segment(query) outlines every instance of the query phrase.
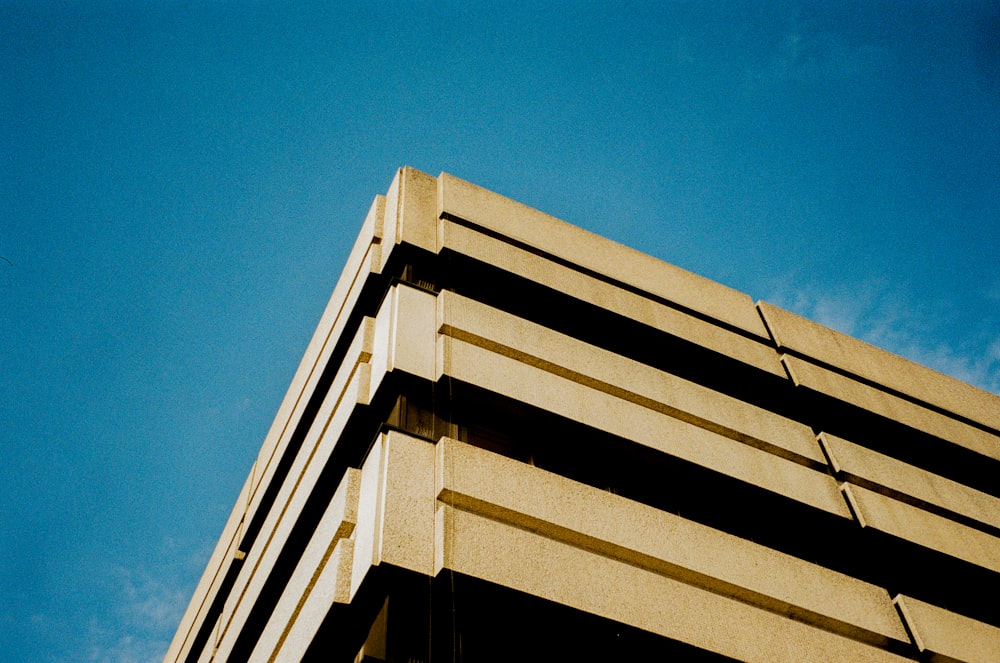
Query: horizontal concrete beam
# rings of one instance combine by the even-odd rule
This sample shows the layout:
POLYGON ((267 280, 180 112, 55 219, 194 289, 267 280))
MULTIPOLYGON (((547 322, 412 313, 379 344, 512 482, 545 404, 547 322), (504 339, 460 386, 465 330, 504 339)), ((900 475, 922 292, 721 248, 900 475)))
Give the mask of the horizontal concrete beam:
POLYGON ((872 450, 828 433, 820 433, 819 440, 829 456, 833 470, 841 478, 849 482, 913 505, 933 511, 945 516, 976 521, 1000 532, 1000 499, 872 450))
POLYGON ((839 369, 899 393, 1000 431, 1000 397, 856 339, 765 302, 759 302, 758 306, 778 347, 839 369))
MULTIPOLYGON (((194 640, 204 621, 213 599, 216 595, 234 559, 241 554, 238 548, 242 532, 243 520, 231 518, 214 550, 194 592, 172 641, 164 658, 166 662, 186 660, 194 640)), ((241 514, 252 476, 248 478, 241 495, 241 499, 237 501, 237 509, 241 514)))
POLYGON ((819 566, 449 438, 443 438, 437 445, 394 431, 382 436, 361 468, 358 521, 354 533, 352 596, 374 565, 389 563, 432 576, 447 568, 594 613, 743 660, 794 661, 820 660, 897 661, 905 660, 885 650, 908 647, 907 635, 886 591, 819 566))
MULTIPOLYGON (((367 364, 372 358, 375 348, 375 335, 376 327, 374 318, 367 317, 362 320, 356 333, 332 382, 327 389, 327 394, 315 416, 313 425, 308 432, 297 455, 296 466, 308 458, 308 454, 317 444, 319 437, 343 394, 345 389, 360 365, 367 364)), ((255 515, 259 507, 265 491, 261 489, 270 484, 277 465, 277 455, 270 457, 270 462, 265 469, 256 479, 256 488, 249 501, 247 508, 247 516, 248 520, 255 515)), ((359 395, 360 402, 367 402, 368 392, 366 391, 359 395)), ((368 370, 367 365, 363 370, 368 370)), ((295 476, 290 473, 289 477, 295 476)))
POLYGON ((343 371, 351 377, 341 390, 331 391, 317 414, 319 424, 310 429, 266 518, 257 541, 247 556, 220 617, 220 631, 218 649, 222 661, 226 659, 265 583, 273 570, 279 556, 341 435, 351 413, 358 404, 367 402, 370 365, 359 362, 353 371, 343 371))
POLYGON ((301 608, 295 620, 289 624, 277 646, 268 656, 263 656, 267 649, 255 650, 250 657, 250 662, 301 661, 320 628, 329 611, 334 604, 345 604, 349 602, 352 557, 354 541, 350 539, 338 539, 334 547, 330 558, 316 578, 310 598, 301 608))
POLYGON ((632 402, 813 467, 825 467, 826 461, 809 427, 769 411, 676 376, 568 336, 452 292, 440 292, 438 299, 438 319, 442 333, 537 367, 589 387, 632 402))
MULTIPOLYGON (((851 577, 663 511, 445 437, 437 445, 438 498, 442 503, 523 528, 586 550, 641 567, 775 612, 883 647, 910 642, 886 590, 851 577)), ((559 565, 552 560, 555 575, 559 565)))
POLYGON ((371 244, 362 258, 357 272, 350 274, 345 271, 324 314, 269 432, 258 455, 256 479, 254 493, 269 482, 277 464, 287 446, 289 440, 299 424, 304 410, 314 393, 320 377, 329 362, 332 352, 343 334, 350 314, 356 304, 365 281, 369 275, 378 271, 377 264, 381 245, 371 244))
POLYGON ((440 528, 445 550, 443 563, 449 569, 629 625, 712 652, 750 663, 793 663, 841 661, 864 662, 897 662, 912 660, 859 641, 666 576, 635 565, 588 551, 534 532, 445 505, 441 509, 440 528))
POLYGON ((314 637, 333 603, 350 603, 350 569, 353 540, 349 539, 357 523, 361 471, 349 467, 307 545, 259 639, 251 657, 251 661, 299 660, 314 637))
POLYGON ((844 518, 852 517, 831 476, 646 407, 602 392, 580 383, 455 338, 440 336, 439 373, 514 399, 693 463, 844 518))
POLYGON ((380 270, 385 266, 395 246, 402 243, 406 243, 434 253, 437 242, 437 225, 438 213, 437 209, 438 187, 436 178, 410 167, 405 167, 398 170, 396 175, 386 194, 384 233, 384 249, 381 255, 380 270))
POLYGON ((860 486, 844 483, 841 487, 863 527, 869 527, 995 572, 1000 574, 1000 538, 994 536, 860 486))
POLYGON ((628 285, 766 339, 768 335, 756 311, 751 298, 747 295, 565 222, 503 196, 442 172, 438 179, 438 212, 442 218, 461 219, 562 260, 628 285))
POLYGON ((768 339, 751 331, 753 338, 737 333, 728 328, 617 285, 551 259, 512 245, 478 231, 444 219, 441 223, 441 246, 528 279, 578 299, 630 318, 666 333, 728 356, 779 377, 786 376, 768 339))
POLYGON ((910 631, 920 651, 930 653, 929 661, 951 661, 959 663, 998 663, 1000 659, 1000 628, 978 621, 904 595, 897 595, 894 600, 910 631))
POLYGON ((782 359, 796 385, 837 399, 876 414, 896 421, 987 457, 994 460, 1000 460, 1000 437, 909 401, 797 357, 785 354, 782 359))

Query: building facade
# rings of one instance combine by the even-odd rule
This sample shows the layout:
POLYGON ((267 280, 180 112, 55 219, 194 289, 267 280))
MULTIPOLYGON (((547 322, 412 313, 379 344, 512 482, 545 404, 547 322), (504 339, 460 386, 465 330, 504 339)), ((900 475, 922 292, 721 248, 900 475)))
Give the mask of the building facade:
POLYGON ((404 167, 385 195, 376 197, 323 317, 166 656, 166 661, 390 661, 397 662, 619 660, 804 662, 809 661, 1000 661, 1000 398, 543 214, 446 174, 435 177, 404 167))

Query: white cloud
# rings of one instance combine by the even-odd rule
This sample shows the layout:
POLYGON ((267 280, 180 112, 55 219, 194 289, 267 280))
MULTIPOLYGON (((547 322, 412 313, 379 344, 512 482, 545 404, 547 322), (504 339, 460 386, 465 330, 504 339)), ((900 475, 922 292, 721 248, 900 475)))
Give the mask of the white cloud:
POLYGON ((122 635, 112 642, 108 641, 108 632, 95 627, 91 632, 91 638, 101 640, 99 644, 92 645, 88 660, 94 663, 149 663, 162 661, 169 643, 167 640, 149 639, 128 635, 122 635))
POLYGON ((996 302, 1000 302, 1000 279, 995 279, 986 290, 986 297, 991 300, 996 302))
POLYGON ((832 32, 812 32, 805 26, 797 25, 788 30, 779 42, 774 45, 770 54, 761 65, 747 69, 745 77, 748 85, 752 88, 766 87, 770 84, 789 81, 805 82, 824 81, 845 81, 856 80, 882 70, 890 59, 886 49, 870 44, 853 44, 840 35, 832 32))
POLYGON ((189 597, 186 591, 157 579, 143 568, 125 568, 121 566, 109 568, 107 582, 112 585, 108 593, 117 598, 117 602, 110 606, 105 620, 92 619, 89 626, 87 660, 93 663, 144 663, 162 660, 170 641, 187 605, 189 597))
POLYGON ((991 337, 970 328, 962 338, 948 337, 949 305, 909 298, 900 290, 882 282, 869 282, 819 291, 815 286, 778 288, 767 300, 814 321, 991 392, 1000 394, 1000 334, 991 337))

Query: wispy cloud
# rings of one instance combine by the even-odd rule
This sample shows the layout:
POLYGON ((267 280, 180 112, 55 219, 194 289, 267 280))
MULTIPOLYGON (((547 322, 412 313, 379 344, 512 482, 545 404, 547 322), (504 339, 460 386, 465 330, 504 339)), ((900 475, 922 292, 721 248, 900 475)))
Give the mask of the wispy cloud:
POLYGON ((194 547, 168 538, 163 543, 166 561, 158 564, 151 561, 149 565, 110 566, 104 571, 103 583, 108 604, 103 617, 92 619, 88 625, 86 660, 92 663, 142 663, 162 661, 170 642, 187 606, 191 591, 192 578, 196 579, 211 551, 212 541, 206 541, 194 547))
POLYGON ((988 287, 986 291, 986 296, 989 300, 1000 303, 1000 277, 991 283, 988 287))
POLYGON ((949 307, 946 302, 917 301, 885 282, 869 281, 819 292, 815 286, 777 288, 766 300, 814 321, 865 341, 916 362, 994 393, 1000 394, 1000 330, 969 330, 961 338, 948 336, 949 307))
POLYGON ((812 31, 805 26, 797 25, 785 32, 777 43, 773 44, 769 55, 760 63, 747 69, 744 75, 748 86, 755 89, 782 82, 820 82, 856 80, 884 69, 889 57, 885 49, 873 44, 853 44, 840 35, 832 32, 812 31))
POLYGON ((106 621, 93 619, 89 625, 89 644, 87 660, 93 663, 143 663, 162 660, 174 631, 186 607, 188 597, 184 591, 155 578, 145 569, 116 567, 110 570, 109 582, 117 583, 117 604, 111 607, 106 621))

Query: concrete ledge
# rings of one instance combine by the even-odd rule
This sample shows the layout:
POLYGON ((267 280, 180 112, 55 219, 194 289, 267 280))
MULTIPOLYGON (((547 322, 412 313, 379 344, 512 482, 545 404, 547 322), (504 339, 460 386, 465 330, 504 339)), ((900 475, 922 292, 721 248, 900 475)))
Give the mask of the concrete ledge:
POLYGON ((352 534, 356 524, 360 483, 360 471, 349 468, 343 478, 301 557, 255 647, 251 660, 270 661, 280 656, 282 660, 299 660, 318 630, 321 623, 333 603, 348 603, 350 598, 350 556, 353 549, 353 541, 346 538, 352 534))
POLYGON ((254 492, 262 485, 268 483, 276 465, 287 444, 288 439, 299 423, 304 409, 315 389, 316 384, 345 328, 350 312, 356 304, 365 281, 371 273, 378 273, 377 265, 381 246, 373 243, 364 254, 357 272, 344 272, 337 286, 283 402, 259 453, 257 463, 258 472, 254 492))
POLYGON ((757 336, 750 338, 713 323, 597 278, 590 275, 444 219, 441 223, 441 246, 549 287, 573 297, 627 317, 669 334, 726 355, 754 367, 780 377, 786 376, 768 339, 757 336))
POLYGON ((279 555, 341 434, 350 414, 359 402, 365 402, 368 394, 369 364, 358 363, 342 392, 331 391, 317 416, 318 425, 311 428, 263 525, 256 544, 250 552, 227 600, 220 619, 221 624, 218 651, 222 661, 226 659, 256 599, 273 569, 279 555))
POLYGON ((586 386, 632 402, 815 468, 825 468, 826 461, 809 427, 764 409, 552 330, 451 292, 441 292, 438 298, 438 316, 441 333, 537 367, 586 386))
POLYGON ((358 522, 353 535, 352 596, 373 566, 386 562, 433 576, 444 567, 570 605, 744 660, 813 660, 904 661, 882 648, 901 649, 908 646, 907 635, 884 590, 832 571, 614 495, 445 437, 436 446, 400 432, 382 435, 361 469, 358 522), (792 651, 787 632, 797 633, 792 651), (697 621, 701 634, 688 629, 697 621))
POLYGON ((435 567, 435 465, 434 444, 397 431, 391 431, 379 437, 362 466, 359 499, 359 519, 353 535, 355 545, 351 572, 350 597, 355 595, 372 566, 386 563, 433 576, 435 567))
MULTIPOLYGON (((200 625, 201 615, 208 607, 205 601, 215 594, 242 537, 242 528, 257 512, 263 492, 260 487, 270 482, 276 463, 272 463, 277 442, 275 423, 269 436, 270 446, 266 443, 248 478, 224 531, 219 545, 209 562, 204 576, 189 605, 166 660, 179 660, 183 658, 185 644, 200 625), (202 585, 211 576, 211 589, 202 585), (188 624, 183 639, 181 635, 184 623, 188 624), (222 547, 222 541, 232 541, 226 547, 222 547)), ((371 318, 364 318, 345 356, 344 364, 349 370, 341 370, 330 387, 330 393, 317 414, 317 421, 324 421, 330 418, 341 394, 353 384, 356 388, 365 387, 354 398, 368 399, 367 363, 373 350, 374 322, 371 318)), ((312 428, 303 444, 303 449, 314 448, 324 427, 312 428)), ((302 463, 309 456, 301 451, 289 476, 294 476, 294 471, 301 471, 302 463)), ((245 564, 233 589, 234 594, 243 586, 239 579, 253 573, 245 564)), ((235 600, 232 593, 227 604, 231 611, 235 600)), ((224 609, 221 617, 224 621, 232 614, 224 609)), ((277 510, 268 515, 272 522, 278 517, 277 510)), ((265 524, 260 536, 267 536, 269 526, 265 524)), ((255 550, 255 555, 250 561, 258 560, 255 550)), ((285 492, 291 487, 286 483, 285 492)), ((249 551, 238 551, 242 555, 249 551)), ((295 403, 303 402, 300 397, 295 403)))
POLYGON ((409 167, 404 167, 398 170, 386 194, 384 233, 384 248, 379 265, 379 272, 385 266, 395 246, 401 243, 407 243, 434 252, 437 241, 437 181, 434 177, 409 167))
POLYGON ((1000 432, 1000 397, 943 374, 764 302, 759 302, 758 306, 778 347, 838 368, 897 392, 989 427, 1000 432))
POLYGON ((844 518, 852 517, 831 476, 639 405, 607 394, 533 366, 448 336, 439 336, 439 373, 523 402, 688 461, 844 518))
MULTIPOLYGON (((316 414, 313 425, 309 430, 298 453, 295 468, 304 460, 303 449, 308 450, 316 446, 324 425, 331 416, 350 380, 354 378, 358 365, 367 364, 372 358, 375 348, 375 335, 376 327, 374 318, 363 318, 339 369, 327 391, 327 395, 316 414)), ((256 514, 264 493, 260 488, 269 484, 277 465, 277 458, 271 455, 266 470, 256 477, 255 490, 251 496, 246 510, 248 520, 256 514)), ((367 391, 362 397, 361 402, 367 402, 367 391)))
POLYGON ((901 423, 982 455, 994 460, 1000 460, 1000 436, 993 435, 985 431, 870 386, 797 357, 784 354, 783 359, 796 385, 824 394, 901 423))
MULTIPOLYGON (((193 594, 163 661, 181 661, 187 657, 197 632, 203 623, 211 602, 211 598, 216 595, 233 559, 239 554, 238 548, 243 523, 242 519, 231 519, 218 542, 193 594)), ((244 501, 240 499, 238 506, 244 501)), ((245 485, 244 493, 248 491, 245 485)))
POLYGON ((899 662, 910 660, 884 650, 615 559, 599 555, 490 518, 442 505, 440 521, 441 537, 444 544, 444 564, 449 569, 620 622, 700 648, 751 663, 802 663, 810 661, 899 662))
POLYGON ((445 437, 437 445, 438 498, 442 503, 526 529, 553 539, 674 578, 877 646, 899 646, 910 642, 886 590, 839 573, 697 523, 445 437))
POLYGON ((373 351, 370 362, 371 374, 369 398, 374 396, 387 373, 398 370, 428 379, 434 379, 436 366, 436 300, 435 295, 400 282, 389 289, 376 315, 374 325, 373 351))
POLYGON ((332 605, 348 603, 350 584, 350 572, 354 541, 349 539, 340 539, 336 543, 330 559, 316 579, 310 601, 303 605, 296 620, 290 624, 287 631, 278 646, 266 659, 262 656, 258 658, 256 651, 251 654, 250 661, 301 661, 332 605))
POLYGON ((385 457, 383 464, 382 529, 378 539, 377 561, 429 575, 433 574, 435 559, 433 526, 436 508, 436 497, 434 477, 436 469, 434 446, 426 441, 392 430, 384 439, 385 457))
POLYGON ((766 340, 768 335, 749 296, 625 246, 579 228, 510 199, 442 172, 438 179, 438 212, 441 217, 461 219, 589 270, 606 276, 738 328, 766 340))
POLYGON ((858 519, 863 525, 889 534, 995 572, 1000 574, 1000 539, 991 535, 856 485, 845 484, 841 487, 850 502, 859 510, 858 519))
POLYGON ((913 505, 936 512, 940 515, 981 523, 1000 532, 1000 499, 914 466, 827 433, 819 433, 819 440, 827 452, 835 473, 849 482, 913 505))
POLYGON ((929 661, 953 661, 961 663, 1000 663, 1000 628, 980 622, 904 595, 897 595, 894 600, 920 651, 930 653, 929 661))

